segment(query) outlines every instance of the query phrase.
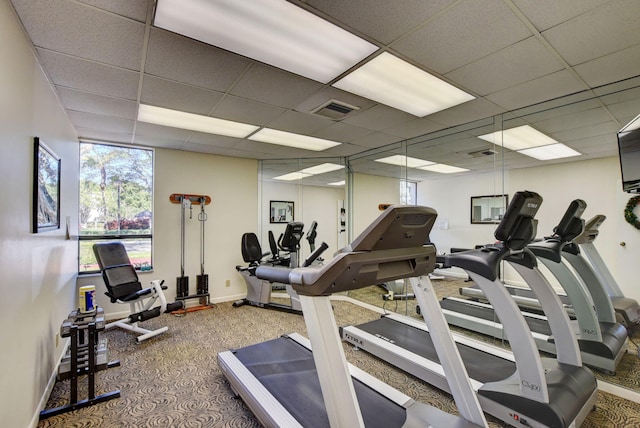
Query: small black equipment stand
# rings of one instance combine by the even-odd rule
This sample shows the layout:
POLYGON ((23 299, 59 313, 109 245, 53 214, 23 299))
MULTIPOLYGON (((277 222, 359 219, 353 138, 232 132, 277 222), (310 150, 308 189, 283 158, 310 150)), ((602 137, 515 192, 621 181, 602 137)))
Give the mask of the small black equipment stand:
POLYGON ((70 404, 51 409, 46 409, 40 412, 40 420, 120 397, 120 389, 97 396, 95 394, 95 373, 100 370, 120 366, 120 361, 107 362, 106 353, 106 340, 99 341, 98 332, 105 329, 104 313, 102 308, 98 307, 92 311, 85 314, 76 309, 70 313, 68 318, 62 324, 60 330, 61 337, 70 337, 71 343, 67 354, 61 363, 58 374, 58 380, 70 379, 70 404), (78 377, 86 374, 88 381, 88 398, 78 401, 78 377))

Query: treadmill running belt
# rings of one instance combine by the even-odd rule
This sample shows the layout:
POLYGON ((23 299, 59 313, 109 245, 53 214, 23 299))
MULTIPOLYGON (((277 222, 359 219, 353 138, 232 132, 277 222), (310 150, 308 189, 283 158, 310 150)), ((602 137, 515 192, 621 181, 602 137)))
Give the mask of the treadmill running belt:
MULTIPOLYGON (((441 308, 449 310, 489 321, 500 323, 500 321, 492 308, 475 305, 471 302, 466 302, 445 298, 441 302, 441 308)), ((549 336, 553 333, 547 320, 524 315, 524 317, 527 324, 531 331, 537 333, 549 336)))
MULTIPOLYGON (((400 347, 429 360, 439 363, 429 332, 398 322, 386 317, 356 326, 361 330, 389 341, 400 347)), ((516 369, 515 363, 486 353, 477 349, 457 343, 457 346, 470 378, 485 383, 501 380, 514 373, 516 369)))
MULTIPOLYGON (((292 415, 296 419, 305 427, 328 427, 329 423, 315 366, 311 352, 293 340, 284 337, 260 343, 236 350, 234 354, 246 367, 292 415)), ((402 426, 406 418, 406 410, 355 379, 354 386, 364 421, 365 426, 387 428, 391 426, 402 426)))

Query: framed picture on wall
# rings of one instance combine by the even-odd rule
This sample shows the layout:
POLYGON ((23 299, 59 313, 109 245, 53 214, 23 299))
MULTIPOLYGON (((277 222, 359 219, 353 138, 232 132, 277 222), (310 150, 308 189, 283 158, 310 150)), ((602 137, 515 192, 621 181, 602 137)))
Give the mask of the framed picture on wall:
POLYGON ((294 202, 290 201, 270 201, 270 223, 288 223, 294 221, 294 202))
POLYGON ((32 213, 32 227, 33 233, 39 233, 60 228, 60 189, 61 167, 61 159, 47 146, 38 137, 34 137, 34 144, 33 194, 32 213))

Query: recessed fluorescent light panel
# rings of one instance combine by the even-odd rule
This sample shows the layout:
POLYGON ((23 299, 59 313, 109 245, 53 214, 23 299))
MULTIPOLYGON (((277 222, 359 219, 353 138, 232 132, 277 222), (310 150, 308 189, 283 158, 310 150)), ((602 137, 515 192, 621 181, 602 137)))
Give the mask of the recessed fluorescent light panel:
POLYGON ((535 129, 528 125, 524 125, 519 127, 509 129, 479 136, 479 138, 520 153, 541 160, 548 160, 581 155, 580 153, 557 141, 535 129))
POLYGON ((304 178, 329 172, 345 168, 343 165, 329 163, 325 163, 313 167, 309 167, 301 170, 279 176, 273 178, 276 180, 282 180, 289 181, 300 180, 304 178))
POLYGON ((343 165, 329 163, 324 163, 313 167, 309 167, 299 171, 306 174, 316 175, 334 171, 345 168, 343 165))
POLYGON ((249 137, 250 140, 258 141, 273 144, 298 148, 316 151, 321 151, 342 144, 338 142, 288 132, 276 130, 268 128, 264 128, 249 137))
POLYGON ((384 52, 355 70, 336 82, 332 86, 336 87, 415 115, 421 117, 437 112, 474 99, 475 97, 389 53, 384 52))
POLYGON ((306 77, 324 83, 330 81, 376 51, 378 47, 335 25, 285 0, 158 0, 155 13, 154 25, 306 77))
POLYGON ((377 159, 374 161, 388 164, 424 170, 441 173, 453 173, 470 171, 467 169, 451 166, 417 158, 409 157, 402 155, 393 155, 388 157, 377 159))
POLYGON ((406 156, 402 155, 394 155, 383 158, 377 159, 374 160, 377 162, 385 163, 398 166, 414 168, 418 168, 422 166, 430 165, 434 164, 434 162, 406 156))
POLYGON ((519 153, 535 158, 539 160, 548 160, 569 157, 578 156, 582 154, 569 147, 561 143, 551 145, 536 147, 528 149, 520 150, 519 153))
POLYGON ((444 164, 436 163, 436 164, 425 166, 419 167, 418 169, 434 172, 446 174, 462 172, 470 171, 468 169, 452 166, 444 164))
POLYGON ((275 180, 292 181, 299 180, 303 179, 303 178, 311 176, 311 174, 305 174, 298 171, 299 172, 295 172, 286 174, 280 176, 274 177, 275 180))
POLYGON ((260 127, 257 126, 236 122, 174 110, 142 104, 140 104, 137 119, 140 121, 165 126, 207 133, 240 138, 245 138, 260 127))
POLYGON ((558 142, 528 125, 522 126, 492 133, 483 135, 478 137, 484 140, 500 146, 516 151, 529 148, 559 143, 558 142))
POLYGON ((346 181, 344 180, 341 181, 328 183, 328 185, 333 186, 344 186, 346 183, 346 181))

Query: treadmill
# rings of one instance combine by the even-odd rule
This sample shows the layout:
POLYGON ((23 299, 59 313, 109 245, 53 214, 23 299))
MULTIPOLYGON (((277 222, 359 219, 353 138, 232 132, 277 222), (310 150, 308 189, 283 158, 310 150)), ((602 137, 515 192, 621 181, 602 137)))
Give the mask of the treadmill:
MULTIPOLYGON (((626 350, 627 331, 622 324, 617 323, 611 302, 604 293, 603 289, 593 282, 594 274, 580 281, 562 260, 563 249, 582 233, 584 228, 584 221, 581 216, 586 207, 586 202, 576 198, 569 206, 551 237, 527 245, 527 247, 549 270, 566 292, 571 303, 576 320, 572 322, 578 341, 584 364, 613 375, 626 350)), ((440 301, 449 324, 499 338, 504 338, 503 327, 491 305, 472 300, 449 297, 440 301)), ((545 315, 522 311, 531 331, 538 349, 551 354, 556 354, 556 344, 545 315)), ((547 281, 539 275, 528 275, 531 271, 522 267, 519 263, 507 260, 521 275, 529 283, 533 281, 547 281)), ((507 287, 510 293, 517 293, 520 297, 526 289, 519 287, 507 287)), ((525 298, 536 301, 534 291, 530 290, 532 297, 525 298)), ((516 303, 521 300, 514 297, 516 303)))
MULTIPOLYGON (((597 306, 602 298, 603 302, 610 301, 615 313, 616 321, 622 324, 628 329, 640 324, 640 306, 636 300, 625 297, 622 291, 593 243, 599 234, 599 228, 606 219, 605 215, 599 214, 585 222, 584 231, 574 239, 572 243, 568 244, 562 248, 563 259, 570 264, 573 269, 588 287, 597 306)), ((530 289, 518 287, 514 289, 514 296, 517 300, 519 305, 534 308, 539 308, 539 304, 530 289)), ((483 298, 482 293, 475 287, 464 287, 459 290, 462 295, 477 298, 483 298)), ((573 312, 569 298, 566 294, 560 294, 561 300, 565 303, 570 314, 573 312)))
MULTIPOLYGON (((535 257, 525 246, 535 238, 537 222, 534 217, 543 198, 533 192, 516 192, 494 236, 502 243, 498 246, 445 255, 445 264, 464 269, 481 288, 494 306, 499 317, 506 321, 504 331, 511 343, 512 352, 460 335, 453 336, 484 411, 511 425, 537 427, 579 427, 595 404, 597 397, 597 385, 593 372, 583 365, 579 349, 567 315, 556 294, 546 282, 538 282, 533 285, 548 316, 550 325, 557 343, 557 359, 541 358, 529 329, 519 309, 498 278, 499 263, 504 260, 516 260, 534 274, 540 274, 535 265, 535 257)), ((436 357, 430 347, 430 331, 420 326, 415 319, 394 314, 357 326, 349 326, 342 329, 343 339, 433 385, 447 391, 447 380, 436 357)), ((426 312, 421 304, 422 313, 426 312)))
MULTIPOLYGON (((423 245, 436 218, 436 212, 430 208, 415 206, 391 206, 348 247, 322 266, 291 268, 261 265, 256 270, 256 276, 266 280, 290 284, 299 295, 310 340, 294 334, 242 348, 218 353, 218 364, 235 392, 242 398, 263 425, 269 427, 400 427, 436 426, 462 428, 487 426, 485 418, 438 303, 428 281, 422 282, 416 293, 419 301, 430 310, 425 322, 434 333, 434 344, 461 416, 453 415, 414 400, 347 363, 329 298, 331 293, 353 290, 385 281, 425 275, 433 271, 435 264, 435 249, 423 245)), ((304 264, 319 256, 319 248, 304 264)))

